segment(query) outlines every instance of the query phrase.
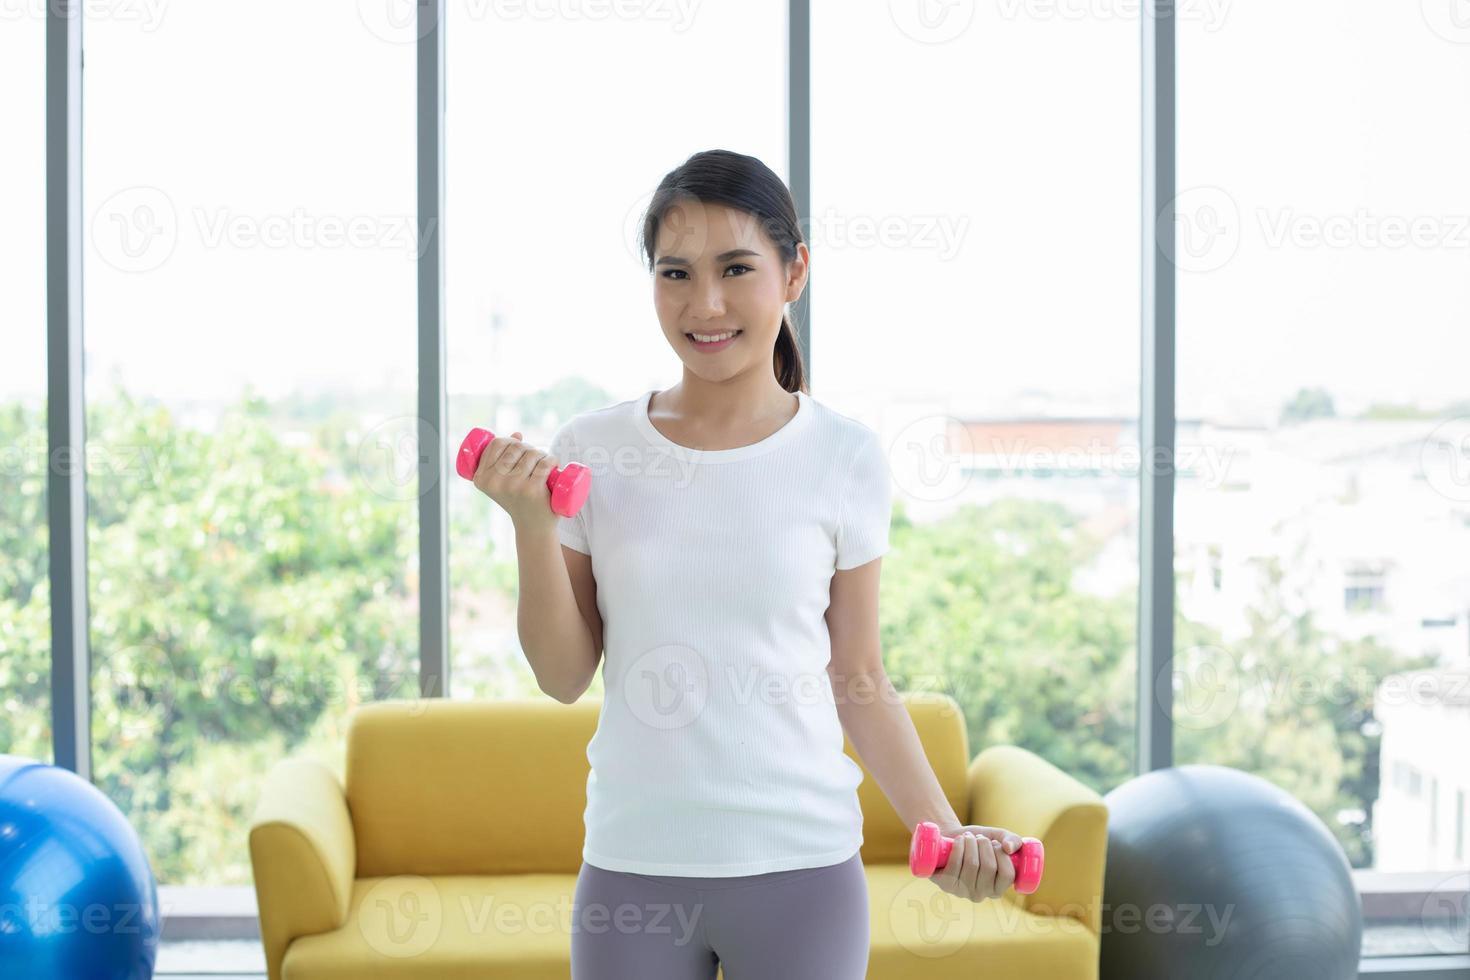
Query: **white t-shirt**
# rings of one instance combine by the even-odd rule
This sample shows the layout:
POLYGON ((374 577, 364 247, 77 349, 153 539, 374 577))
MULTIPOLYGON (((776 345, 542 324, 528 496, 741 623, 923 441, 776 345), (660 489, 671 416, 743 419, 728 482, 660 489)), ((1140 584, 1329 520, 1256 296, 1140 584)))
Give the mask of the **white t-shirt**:
POLYGON ((798 392, 799 410, 782 428, 757 443, 726 450, 692 451, 665 438, 647 418, 652 389, 635 399, 577 415, 558 429, 548 450, 562 463, 578 461, 592 470, 591 493, 576 516, 559 521, 560 542, 591 557, 604 633, 604 700, 590 745, 583 860, 605 870, 706 877, 741 876, 840 863, 856 853, 864 842, 857 791, 863 772, 847 755, 827 667, 832 653, 825 617, 834 570, 856 567, 888 551, 891 489, 886 452, 874 430, 798 392))

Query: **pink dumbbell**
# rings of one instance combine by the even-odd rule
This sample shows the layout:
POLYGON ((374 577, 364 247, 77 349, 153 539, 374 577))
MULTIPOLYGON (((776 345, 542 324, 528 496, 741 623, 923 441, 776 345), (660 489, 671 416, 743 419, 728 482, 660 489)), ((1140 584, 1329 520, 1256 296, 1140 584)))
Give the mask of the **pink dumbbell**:
MULTIPOLYGON (((927 877, 946 865, 954 845, 954 839, 942 835, 937 824, 923 820, 915 828, 912 839, 909 860, 911 871, 916 876, 927 877)), ((1032 894, 1040 884, 1044 863, 1044 848, 1040 839, 1023 836, 1021 848, 1008 855, 1015 869, 1014 890, 1021 894, 1032 894)))
MULTIPOLYGON (((590 489, 591 472, 582 464, 571 462, 560 469, 553 467, 548 476, 547 485, 551 493, 551 510, 561 516, 570 518, 577 513, 585 501, 590 489)), ((494 438, 493 432, 477 427, 470 430, 462 442, 456 460, 456 469, 459 475, 468 480, 473 478, 484 450, 494 438)))

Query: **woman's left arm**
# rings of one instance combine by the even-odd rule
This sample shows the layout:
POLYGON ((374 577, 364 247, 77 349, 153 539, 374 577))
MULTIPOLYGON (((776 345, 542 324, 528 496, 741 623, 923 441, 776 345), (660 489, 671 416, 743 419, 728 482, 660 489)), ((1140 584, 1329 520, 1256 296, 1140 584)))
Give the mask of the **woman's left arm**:
MULTIPOLYGON (((878 605, 881 558, 834 573, 826 615, 832 650, 828 668, 840 723, 864 764, 910 833, 920 821, 933 821, 945 836, 954 837, 967 830, 999 842, 997 853, 1011 854, 1022 844, 1019 835, 1001 829, 962 824, 939 784, 908 712, 883 668, 879 634, 878 605)), ((946 892, 976 899, 994 897, 1009 887, 1015 876, 1009 861, 985 860, 972 841, 956 851, 961 858, 934 878, 946 892)))
POLYGON ((830 603, 825 615, 832 647, 828 670, 842 727, 863 763, 910 832, 921 821, 934 821, 947 836, 956 833, 962 825, 934 774, 908 712, 889 679, 883 666, 879 635, 878 602, 881 557, 851 569, 836 571, 831 582, 830 603))

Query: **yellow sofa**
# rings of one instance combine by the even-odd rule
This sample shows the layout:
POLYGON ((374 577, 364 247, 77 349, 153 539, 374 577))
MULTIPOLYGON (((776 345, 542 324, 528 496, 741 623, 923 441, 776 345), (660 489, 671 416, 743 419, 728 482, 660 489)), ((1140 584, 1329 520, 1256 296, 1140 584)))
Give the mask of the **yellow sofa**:
MULTIPOLYGON (((596 727, 601 701, 586 698, 569 706, 549 699, 508 701, 394 700, 359 707, 350 721, 344 780, 322 762, 301 756, 281 761, 269 773, 248 833, 261 932, 270 980, 357 980, 364 977, 535 980, 569 976, 571 904, 582 847, 588 743, 596 727)), ((1040 890, 977 904, 953 898, 907 870, 908 832, 871 776, 858 788, 864 816, 863 858, 869 887, 871 947, 869 979, 944 980, 963 977, 1097 978, 1107 827, 1105 804, 1095 792, 1035 755, 1014 746, 993 746, 969 761, 966 728, 957 703, 940 693, 903 695, 930 762, 956 812, 964 822, 1000 826, 1044 840, 1047 862, 1040 890)), ((848 740, 847 753, 862 764, 848 740)))

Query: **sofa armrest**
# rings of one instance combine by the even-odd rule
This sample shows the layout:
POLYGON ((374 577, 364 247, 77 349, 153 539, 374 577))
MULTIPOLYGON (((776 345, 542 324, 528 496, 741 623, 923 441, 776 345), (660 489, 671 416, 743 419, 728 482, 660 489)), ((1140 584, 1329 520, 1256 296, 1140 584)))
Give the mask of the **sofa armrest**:
POLYGON ((249 830, 249 845, 263 946, 270 980, 280 980, 282 963, 289 943, 297 937, 339 929, 346 921, 356 869, 356 842, 345 794, 336 774, 323 763, 305 757, 279 761, 268 773, 249 830))
POLYGON ((999 827, 1043 840, 1046 857, 1042 880, 1037 892, 1018 898, 1025 909, 1039 914, 1074 917, 1100 938, 1107 837, 1107 806, 1099 794, 1041 757, 1017 746, 999 745, 985 749, 970 763, 968 780, 970 813, 967 823, 999 827))

